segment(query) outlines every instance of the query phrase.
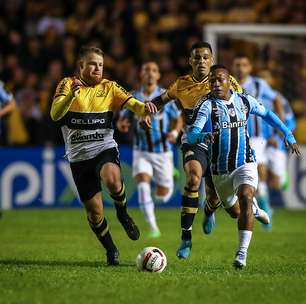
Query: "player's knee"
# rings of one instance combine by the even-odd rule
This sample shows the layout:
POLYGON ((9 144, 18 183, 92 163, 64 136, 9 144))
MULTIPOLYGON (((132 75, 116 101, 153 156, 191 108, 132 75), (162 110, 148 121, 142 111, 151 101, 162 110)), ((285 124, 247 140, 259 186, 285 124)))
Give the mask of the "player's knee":
POLYGON ((116 193, 120 192, 120 191, 122 188, 122 183, 121 179, 115 178, 111 178, 106 181, 105 182, 106 185, 110 192, 111 193, 116 193))
POLYGON ((157 191, 155 196, 157 200, 161 201, 163 203, 167 203, 170 199, 173 193, 173 187, 169 187, 171 188, 165 188, 161 191, 162 190, 157 191))
POLYGON ((103 212, 96 210, 92 209, 94 210, 87 210, 87 215, 88 219, 91 223, 96 224, 100 223, 103 218, 103 212))
POLYGON ((188 176, 187 181, 187 187, 190 189, 198 189, 200 185, 201 181, 201 176, 198 175, 197 172, 193 171, 192 170, 188 176))

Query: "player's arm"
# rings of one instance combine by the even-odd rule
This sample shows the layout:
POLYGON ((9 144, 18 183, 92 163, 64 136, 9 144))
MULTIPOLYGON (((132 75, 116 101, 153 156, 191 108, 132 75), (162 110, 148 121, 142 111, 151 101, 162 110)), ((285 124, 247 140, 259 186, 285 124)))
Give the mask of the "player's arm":
POLYGON ((79 79, 75 78, 74 77, 73 81, 69 81, 69 79, 65 78, 58 84, 54 98, 52 104, 50 114, 52 120, 57 121, 64 117, 67 112, 68 112, 74 98, 82 85, 82 83, 79 79))
POLYGON ((126 109, 124 109, 120 111, 118 120, 117 121, 116 126, 119 131, 123 133, 127 133, 128 132, 131 125, 131 121, 133 118, 133 113, 126 109))
POLYGON ((212 110, 211 107, 211 102, 207 101, 205 101, 201 106, 197 114, 196 120, 195 121, 192 127, 187 132, 187 139, 188 143, 192 145, 200 143, 208 143, 212 141, 213 140, 213 136, 212 132, 204 133, 202 131, 205 125, 209 119, 212 110))
POLYGON ((179 134, 183 127, 184 122, 182 114, 181 114, 175 119, 173 119, 174 125, 173 124, 173 129, 168 133, 167 138, 170 143, 176 143, 177 138, 179 134))
POLYGON ((16 107, 16 102, 14 98, 12 98, 12 99, 5 103, 0 110, 0 118, 12 112, 16 107))
POLYGON ((283 133, 286 144, 290 147, 292 153, 297 153, 295 154, 300 155, 300 151, 295 138, 292 133, 281 120, 279 117, 270 110, 267 109, 254 98, 250 96, 248 96, 248 100, 250 105, 250 113, 259 116, 263 119, 271 126, 283 133))
POLYGON ((148 102, 144 103, 138 100, 133 97, 129 97, 124 103, 123 107, 140 116, 144 117, 144 116, 152 114, 158 112, 156 105, 155 106, 152 102, 148 102))
POLYGON ((172 100, 173 98, 169 96, 168 91, 165 91, 164 93, 158 96, 153 99, 152 100, 151 102, 157 107, 158 111, 163 108, 166 104, 172 100))

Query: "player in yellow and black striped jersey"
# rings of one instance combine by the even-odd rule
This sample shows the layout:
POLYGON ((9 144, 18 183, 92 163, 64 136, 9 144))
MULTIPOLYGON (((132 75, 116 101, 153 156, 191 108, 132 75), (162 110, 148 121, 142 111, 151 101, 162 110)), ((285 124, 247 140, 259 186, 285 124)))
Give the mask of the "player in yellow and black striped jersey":
POLYGON ((65 143, 66 155, 69 161, 75 183, 81 200, 86 208, 88 221, 92 229, 106 250, 108 265, 115 265, 119 264, 119 252, 112 240, 104 214, 101 193, 101 178, 110 192, 110 196, 114 199, 118 219, 131 239, 138 240, 140 233, 134 222, 127 213, 125 188, 121 177, 119 157, 117 144, 113 138, 113 132, 112 121, 115 113, 124 107, 141 116, 149 113, 156 112, 156 107, 151 103, 144 104, 133 97, 115 82, 102 78, 103 72, 103 52, 97 47, 83 47, 80 52, 78 65, 79 71, 78 77, 66 77, 58 84, 51 109, 51 118, 61 124, 65 143))
MULTIPOLYGON (((178 105, 183 111, 185 122, 185 131, 182 137, 182 147, 184 168, 186 176, 186 181, 185 190, 182 196, 181 227, 182 229, 182 241, 177 253, 178 258, 186 258, 190 255, 192 243, 191 242, 191 233, 193 220, 198 208, 200 183, 203 175, 206 177, 206 202, 204 210, 205 215, 203 223, 203 227, 204 233, 209 234, 212 230, 215 223, 214 212, 220 205, 211 179, 209 170, 207 170, 207 147, 203 144, 192 146, 187 143, 186 133, 193 123, 200 105, 200 100, 210 92, 208 77, 209 72, 213 62, 212 48, 209 43, 203 42, 198 42, 193 45, 190 51, 190 55, 189 62, 192 68, 192 74, 180 77, 161 95, 152 101, 159 108, 171 100, 175 99, 178 105)), ((230 79, 233 91, 234 90, 242 93, 242 89, 236 80, 231 75, 230 79)))

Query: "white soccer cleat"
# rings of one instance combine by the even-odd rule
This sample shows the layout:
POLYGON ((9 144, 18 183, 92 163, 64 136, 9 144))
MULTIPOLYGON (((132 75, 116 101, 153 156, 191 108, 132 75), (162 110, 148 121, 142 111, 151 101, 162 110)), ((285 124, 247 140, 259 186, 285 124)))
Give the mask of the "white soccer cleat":
POLYGON ((242 268, 246 266, 247 254, 247 252, 240 251, 239 250, 236 254, 233 264, 234 267, 237 268, 241 269, 242 268))
POLYGON ((267 212, 266 212, 262 209, 260 209, 257 203, 257 201, 254 197, 252 207, 254 216, 257 220, 263 224, 269 224, 270 222, 270 218, 267 212))

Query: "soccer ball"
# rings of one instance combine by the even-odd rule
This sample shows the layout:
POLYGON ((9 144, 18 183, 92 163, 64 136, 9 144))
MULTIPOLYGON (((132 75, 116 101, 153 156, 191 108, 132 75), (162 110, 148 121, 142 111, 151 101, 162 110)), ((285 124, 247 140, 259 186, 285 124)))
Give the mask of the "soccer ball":
POLYGON ((144 271, 161 273, 165 268, 167 264, 167 259, 163 251, 160 249, 156 247, 145 247, 138 255, 136 259, 136 265, 138 270, 140 271, 144 271))

